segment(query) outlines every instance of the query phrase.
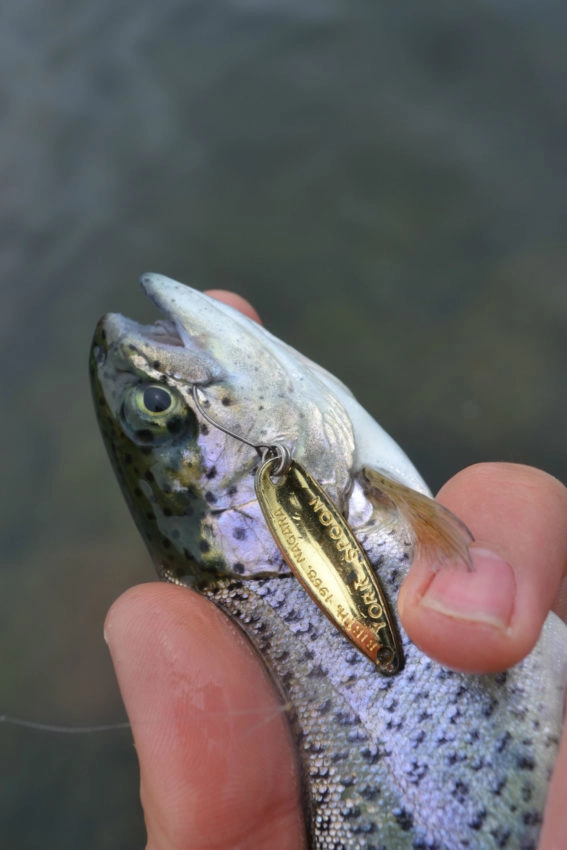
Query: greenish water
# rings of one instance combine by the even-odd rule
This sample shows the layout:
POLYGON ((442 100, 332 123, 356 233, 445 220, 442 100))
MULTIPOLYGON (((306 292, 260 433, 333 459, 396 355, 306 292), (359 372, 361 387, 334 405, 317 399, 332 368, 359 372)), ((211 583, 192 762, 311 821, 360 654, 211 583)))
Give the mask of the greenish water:
MULTIPOLYGON (((131 584, 154 576, 113 479, 91 410, 86 364, 91 333, 99 316, 110 309, 145 320, 155 316, 135 283, 141 271, 156 270, 199 287, 233 288, 253 300, 270 329, 341 377, 408 452, 434 488, 462 466, 481 460, 503 459, 538 465, 567 481, 565 368, 567 363, 567 204, 566 7, 558 2, 476 2, 465 7, 437 0, 391 4, 270 0, 94 3, 5 0, 0 31, 0 261, 3 301, 0 324, 4 392, 0 599, 0 712, 48 722, 75 724, 121 720, 122 711, 101 635, 105 611, 116 596, 131 584)), ((0 725, 0 819, 3 847, 126 850, 144 846, 135 757, 128 731, 86 737, 53 735, 0 725)))

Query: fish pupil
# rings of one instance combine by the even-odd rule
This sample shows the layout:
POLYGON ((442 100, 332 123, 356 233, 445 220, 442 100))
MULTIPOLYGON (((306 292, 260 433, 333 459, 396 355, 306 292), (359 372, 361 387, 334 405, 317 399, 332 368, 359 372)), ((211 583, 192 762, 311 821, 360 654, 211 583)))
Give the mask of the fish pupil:
POLYGON ((143 396, 143 403, 147 410, 152 413, 161 413, 166 411, 171 406, 172 402, 171 394, 166 390, 160 387, 154 386, 145 388, 143 396))

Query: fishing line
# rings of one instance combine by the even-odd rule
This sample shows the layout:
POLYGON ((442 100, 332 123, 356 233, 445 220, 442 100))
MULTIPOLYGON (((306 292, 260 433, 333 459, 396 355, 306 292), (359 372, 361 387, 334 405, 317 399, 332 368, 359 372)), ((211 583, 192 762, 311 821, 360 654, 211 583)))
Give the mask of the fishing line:
POLYGON ((116 731, 130 728, 131 724, 127 721, 109 724, 99 724, 79 726, 63 725, 44 723, 15 716, 5 715, 0 715, 0 723, 10 726, 14 726, 32 730, 57 734, 89 734, 103 732, 116 731))
POLYGON ((198 410, 203 417, 210 425, 237 440, 254 449, 260 454, 262 461, 270 459, 278 459, 279 463, 272 473, 277 476, 283 475, 288 471, 292 461, 292 457, 290 449, 283 443, 279 442, 275 442, 271 444, 255 443, 240 435, 233 432, 213 419, 205 410, 198 397, 198 386, 192 383, 191 388, 193 400, 198 410))
MULTIPOLYGON (((85 735, 131 729, 131 723, 127 721, 105 724, 80 725, 76 726, 46 723, 15 716, 5 714, 0 716, 0 723, 9 726, 23 728, 29 730, 54 734, 85 735)), ((272 709, 253 708, 240 710, 218 711, 219 712, 209 711, 209 715, 228 716, 252 716, 263 715, 262 719, 248 729, 244 735, 249 735, 268 723, 276 716, 290 711, 293 707, 289 702, 272 709)), ((150 725, 157 725, 153 722, 138 721, 136 725, 138 728, 150 725)))

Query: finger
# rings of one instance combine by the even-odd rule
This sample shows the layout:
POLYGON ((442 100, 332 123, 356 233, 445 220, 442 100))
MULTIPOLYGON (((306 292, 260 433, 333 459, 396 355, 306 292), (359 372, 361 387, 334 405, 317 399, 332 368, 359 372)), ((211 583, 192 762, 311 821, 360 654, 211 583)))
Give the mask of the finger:
POLYGON ((209 296, 221 301, 238 310, 245 315, 260 324, 262 324, 260 317, 256 310, 248 301, 238 294, 223 290, 212 289, 205 292, 209 296))
POLYGON ((105 630, 125 705, 130 719, 140 764, 142 800, 148 833, 148 849, 159 850, 181 847, 191 850, 220 850, 227 847, 253 847, 262 850, 295 850, 304 846, 298 775, 288 727, 271 681, 242 633, 208 601, 188 590, 164 584, 146 584, 127 591, 110 609, 105 630))
POLYGON ((400 591, 399 606, 401 619, 411 639, 428 654, 450 667, 469 672, 491 672, 512 666, 529 652, 538 638, 543 622, 557 595, 561 581, 567 570, 567 490, 560 482, 543 472, 529 467, 509 464, 482 464, 468 468, 456 476, 439 492, 438 499, 469 526, 475 538, 471 553, 475 569, 469 572, 450 565, 443 567, 417 561, 400 591))

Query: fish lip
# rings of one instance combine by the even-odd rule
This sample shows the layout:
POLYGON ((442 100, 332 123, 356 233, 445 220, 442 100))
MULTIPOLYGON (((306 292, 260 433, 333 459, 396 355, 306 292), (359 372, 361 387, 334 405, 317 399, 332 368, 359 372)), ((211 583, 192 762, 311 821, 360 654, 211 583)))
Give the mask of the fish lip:
POLYGON ((184 347, 184 342, 179 330, 179 324, 172 318, 160 318, 150 324, 141 324, 118 313, 108 313, 99 321, 99 328, 104 331, 107 346, 126 340, 131 337, 136 338, 141 338, 146 342, 175 347, 184 347))
POLYGON ((191 337, 178 314, 172 309, 171 304, 167 304, 162 296, 163 290, 175 286, 184 286, 158 273, 150 272, 146 272, 141 275, 139 280, 144 293, 159 311, 167 317, 166 319, 160 319, 155 324, 159 325, 159 323, 168 324, 175 329, 175 334, 179 340, 176 345, 188 347, 191 341, 191 337))

